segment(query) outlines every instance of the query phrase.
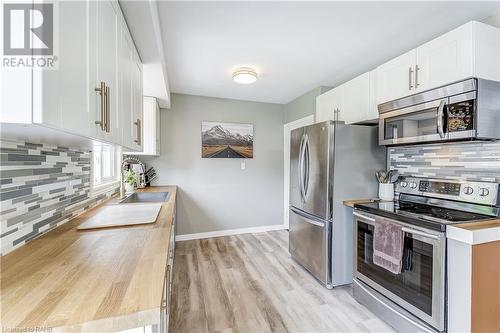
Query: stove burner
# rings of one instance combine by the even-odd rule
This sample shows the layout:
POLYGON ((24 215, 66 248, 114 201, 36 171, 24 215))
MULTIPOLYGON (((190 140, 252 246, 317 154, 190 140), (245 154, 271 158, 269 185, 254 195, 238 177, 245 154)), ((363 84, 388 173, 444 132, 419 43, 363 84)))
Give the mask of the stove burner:
POLYGON ((422 204, 403 201, 399 201, 395 203, 394 211, 395 213, 404 214, 408 214, 420 218, 437 221, 437 222, 446 223, 462 222, 467 221, 484 219, 485 216, 468 212, 422 204))

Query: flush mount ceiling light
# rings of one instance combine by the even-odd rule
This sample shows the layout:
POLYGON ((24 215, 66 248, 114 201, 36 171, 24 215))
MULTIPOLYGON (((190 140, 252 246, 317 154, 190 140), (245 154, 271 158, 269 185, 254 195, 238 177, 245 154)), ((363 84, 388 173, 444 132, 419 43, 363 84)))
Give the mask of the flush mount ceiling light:
POLYGON ((257 74, 255 70, 251 68, 247 67, 241 67, 236 69, 233 73, 233 79, 236 83, 245 84, 249 84, 254 83, 257 79, 257 74))

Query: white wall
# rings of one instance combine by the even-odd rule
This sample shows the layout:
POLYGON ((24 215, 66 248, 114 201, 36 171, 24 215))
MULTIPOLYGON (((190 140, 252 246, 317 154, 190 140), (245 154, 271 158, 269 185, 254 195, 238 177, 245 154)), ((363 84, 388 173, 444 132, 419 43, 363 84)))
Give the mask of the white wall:
POLYGON ((283 224, 283 105, 232 100, 188 95, 172 94, 172 107, 168 110, 161 109, 161 155, 157 157, 141 157, 147 164, 155 167, 159 176, 154 185, 174 184, 179 186, 177 207, 178 211, 178 225, 177 234, 182 235, 196 233, 283 224), (254 159, 201 159, 201 124, 202 120, 247 123, 254 123, 254 159), (246 161, 246 170, 241 170, 240 165, 242 161, 246 161))

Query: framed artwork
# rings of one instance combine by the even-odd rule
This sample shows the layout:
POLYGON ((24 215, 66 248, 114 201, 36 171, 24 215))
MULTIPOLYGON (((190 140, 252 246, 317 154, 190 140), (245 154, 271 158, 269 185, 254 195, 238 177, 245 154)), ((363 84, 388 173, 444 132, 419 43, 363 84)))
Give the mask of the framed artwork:
POLYGON ((202 121, 202 158, 253 158, 253 144, 254 128, 253 124, 229 123, 206 121, 202 121))

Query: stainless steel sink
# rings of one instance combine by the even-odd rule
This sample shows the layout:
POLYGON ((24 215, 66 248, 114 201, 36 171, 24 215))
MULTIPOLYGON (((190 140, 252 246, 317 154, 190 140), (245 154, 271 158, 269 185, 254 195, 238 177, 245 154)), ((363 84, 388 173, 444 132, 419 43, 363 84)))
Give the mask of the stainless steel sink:
POLYGON ((123 199, 120 203, 120 204, 125 203, 142 203, 161 202, 165 202, 168 200, 169 196, 169 192, 136 192, 123 199))

